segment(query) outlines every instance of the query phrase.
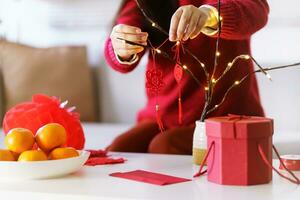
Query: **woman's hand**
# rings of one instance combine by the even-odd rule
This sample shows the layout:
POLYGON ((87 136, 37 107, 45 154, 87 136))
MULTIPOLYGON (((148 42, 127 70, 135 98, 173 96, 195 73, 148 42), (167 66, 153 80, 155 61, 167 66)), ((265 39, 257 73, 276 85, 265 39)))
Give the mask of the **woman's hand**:
POLYGON ((198 8, 192 5, 188 5, 180 7, 177 11, 176 11, 172 17, 171 21, 169 37, 170 41, 178 41, 182 40, 185 41, 189 39, 193 39, 198 36, 201 32, 202 29, 206 24, 210 18, 210 12, 211 12, 209 8, 203 7, 198 8))
POLYGON ((134 55, 143 51, 144 49, 145 48, 139 46, 127 44, 125 41, 118 39, 119 38, 133 42, 144 45, 148 45, 147 44, 148 33, 144 32, 142 32, 140 28, 126 25, 122 24, 119 24, 114 27, 110 36, 115 53, 123 60, 129 60, 134 55))

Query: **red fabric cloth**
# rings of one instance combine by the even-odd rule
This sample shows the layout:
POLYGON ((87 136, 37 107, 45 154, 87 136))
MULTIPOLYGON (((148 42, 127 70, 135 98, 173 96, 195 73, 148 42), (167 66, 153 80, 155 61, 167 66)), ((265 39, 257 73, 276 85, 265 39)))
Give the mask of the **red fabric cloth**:
POLYGON ((50 97, 43 94, 37 94, 32 97, 32 102, 24 102, 17 105, 12 108, 8 111, 6 113, 3 120, 3 129, 5 134, 8 134, 9 131, 14 128, 18 128, 22 127, 31 130, 36 135, 37 130, 43 126, 50 123, 57 123, 61 125, 65 128, 67 133, 67 137, 66 146, 71 147, 78 149, 84 149, 85 139, 84 132, 80 121, 79 114, 75 112, 70 111, 69 108, 62 108, 59 98, 55 97, 50 97))
MULTIPOLYGON (((222 0, 221 15, 223 19, 222 31, 220 43, 220 51, 221 53, 219 65, 216 72, 216 77, 219 77, 221 73, 230 61, 239 54, 251 54, 250 45, 250 36, 264 26, 267 21, 269 9, 267 2, 264 0, 222 0)), ((182 56, 181 61, 190 68, 193 73, 204 83, 200 87, 188 74, 184 74, 183 78, 181 82, 182 88, 182 97, 183 125, 188 125, 199 119, 204 106, 204 97, 205 78, 202 69, 193 59, 188 56, 182 56)), ((253 76, 230 93, 226 102, 209 116, 222 116, 230 113, 242 115, 263 116, 264 112, 261 105, 256 78, 257 77, 253 76)), ((163 72, 163 80, 165 85, 160 92, 158 100, 160 105, 162 119, 165 127, 170 128, 179 126, 178 121, 178 88, 173 73, 174 65, 162 56, 157 56, 156 64, 163 72)), ((209 37, 202 34, 195 39, 186 42, 186 46, 204 63, 210 68, 213 66, 215 50, 216 37, 209 37)), ((229 86, 233 84, 235 80, 239 79, 244 75, 253 70, 253 63, 250 61, 238 61, 236 65, 221 81, 215 89, 213 104, 218 104, 229 86)), ((142 28, 142 20, 145 20, 138 9, 134 0, 128 0, 124 5, 117 21, 118 24, 125 24, 142 28)), ((131 65, 120 64, 116 58, 112 46, 111 40, 108 39, 105 46, 105 56, 108 63, 112 68, 120 72, 125 73, 129 72, 135 69, 138 63, 131 65)), ((147 92, 147 103, 143 109, 138 113, 138 121, 145 119, 155 119, 155 97, 147 92)), ((192 4, 196 6, 200 6, 204 4, 208 4, 216 7, 217 0, 180 0, 179 5, 183 5, 192 4)), ((170 43, 166 45, 164 50, 172 54, 171 47, 174 43, 170 43)), ((147 70, 153 66, 152 55, 148 59, 147 70)), ((143 51, 139 56, 143 56, 143 51)))
POLYGON ((90 154, 89 158, 85 164, 85 165, 89 166, 93 166, 109 164, 117 164, 124 163, 126 160, 123 158, 114 158, 110 157, 107 153, 107 151, 101 150, 86 150, 90 152, 90 154))

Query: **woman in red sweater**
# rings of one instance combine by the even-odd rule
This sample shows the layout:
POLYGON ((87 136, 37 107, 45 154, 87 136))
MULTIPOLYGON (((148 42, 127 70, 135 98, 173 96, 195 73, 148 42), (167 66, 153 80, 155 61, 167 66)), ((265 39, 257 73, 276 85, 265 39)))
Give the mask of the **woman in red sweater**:
MULTIPOLYGON (((188 74, 184 74, 180 83, 183 115, 182 124, 178 123, 178 85, 174 77, 174 64, 162 56, 158 55, 155 60, 157 68, 162 71, 164 84, 158 96, 152 95, 147 89, 147 103, 144 108, 139 111, 137 118, 137 124, 130 130, 117 137, 107 149, 111 151, 160 153, 177 154, 192 154, 192 141, 195 121, 199 120, 204 106, 205 90, 205 77, 196 61, 185 55, 181 57, 181 62, 190 67, 189 68, 204 85, 200 87, 188 74), (165 130, 162 134, 156 122, 156 114, 155 107, 158 100, 160 107, 160 113, 165 130)), ((170 0, 162 1, 144 0, 143 6, 151 12, 151 17, 162 26, 165 30, 169 30, 169 41, 162 49, 172 55, 172 47, 176 41, 184 42, 187 48, 209 67, 213 66, 214 60, 218 15, 216 0, 170 0)), ((142 15, 137 6, 135 0, 125 0, 117 16, 116 25, 113 29, 110 38, 106 41, 105 52, 106 60, 113 69, 122 73, 127 73, 135 69, 145 52, 143 47, 127 44, 118 38, 129 40, 143 45, 147 45, 147 38, 155 46, 167 39, 150 25, 142 15)), ((220 43, 220 50, 221 54, 216 73, 217 78, 233 58, 241 54, 251 54, 250 45, 250 36, 263 27, 267 21, 269 9, 266 0, 221 0, 222 29, 220 43)), ((264 116, 264 113, 260 101, 256 77, 252 76, 248 80, 232 91, 225 103, 207 117, 234 114, 264 116)), ((251 61, 238 61, 237 65, 224 77, 215 89, 213 103, 217 104, 222 98, 227 89, 236 80, 253 70, 253 65, 251 61)), ((153 58, 149 53, 147 69, 153 68, 153 58)), ((130 96, 131 91, 127 91, 130 96)))

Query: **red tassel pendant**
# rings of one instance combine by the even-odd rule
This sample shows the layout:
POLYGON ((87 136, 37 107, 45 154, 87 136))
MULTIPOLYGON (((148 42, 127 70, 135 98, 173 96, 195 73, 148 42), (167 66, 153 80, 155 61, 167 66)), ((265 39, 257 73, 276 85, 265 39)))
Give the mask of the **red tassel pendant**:
POLYGON ((159 104, 156 104, 156 120, 160 130, 162 132, 165 130, 163 124, 161 117, 159 104))
POLYGON ((181 126, 182 122, 182 107, 181 90, 181 86, 180 82, 182 78, 183 74, 183 72, 182 68, 178 65, 176 65, 174 69, 174 76, 176 81, 178 85, 178 91, 179 89, 178 94, 178 122, 181 126))
POLYGON ((178 121, 181 126, 182 123, 182 106, 181 97, 179 97, 178 100, 178 121))
MULTIPOLYGON (((183 122, 183 115, 182 106, 181 89, 181 85, 180 83, 182 79, 184 71, 183 71, 182 67, 177 64, 176 64, 174 68, 174 77, 178 85, 178 122, 180 126, 183 122)), ((175 50, 175 56, 176 61, 180 63, 180 52, 181 44, 182 43, 178 42, 174 45, 173 50, 174 52, 175 50)))
POLYGON ((151 51, 153 58, 153 63, 154 67, 152 69, 148 69, 146 73, 146 87, 149 93, 155 96, 156 100, 155 110, 156 120, 160 130, 162 132, 165 130, 164 127, 160 111, 160 107, 158 101, 158 97, 161 90, 164 85, 163 78, 163 74, 162 70, 158 69, 155 63, 155 59, 156 51, 154 50, 151 51))

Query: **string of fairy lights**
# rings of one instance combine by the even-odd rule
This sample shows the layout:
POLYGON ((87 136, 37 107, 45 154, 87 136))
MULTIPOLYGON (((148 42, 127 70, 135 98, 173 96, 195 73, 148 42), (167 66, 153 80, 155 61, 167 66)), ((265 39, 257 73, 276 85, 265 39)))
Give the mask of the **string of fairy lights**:
MULTIPOLYGON (((228 63, 225 69, 219 77, 215 77, 216 70, 219 63, 219 59, 221 55, 219 48, 220 41, 222 28, 221 5, 221 0, 218 0, 218 34, 216 40, 216 47, 214 59, 214 65, 211 74, 207 69, 206 65, 195 56, 189 49, 185 47, 183 43, 179 41, 176 42, 176 45, 181 45, 184 51, 196 61, 204 72, 206 79, 206 85, 204 86, 205 96, 205 102, 202 114, 200 120, 204 121, 208 115, 220 107, 226 100, 229 94, 232 90, 240 85, 252 75, 259 73, 263 73, 270 81, 272 80, 271 76, 268 71, 283 69, 298 66, 300 66, 300 63, 296 63, 292 64, 269 68, 263 68, 251 55, 245 54, 236 56, 233 60, 228 63), (239 60, 245 60, 243 61, 251 60, 259 69, 249 73, 244 76, 240 79, 234 80, 231 86, 228 88, 220 102, 214 105, 212 105, 214 90, 217 84, 235 65, 239 60)), ((161 49, 163 45, 168 39, 165 40, 159 47, 155 47, 151 45, 143 45, 130 41, 126 40, 122 38, 118 38, 128 44, 139 46, 150 49, 152 53, 156 53, 161 55, 170 61, 178 65, 188 74, 202 87, 200 80, 194 75, 187 65, 176 60, 170 55, 166 52, 161 49)), ((153 27, 166 36, 166 38, 170 38, 168 32, 162 28, 159 24, 150 18, 140 2, 140 0, 136 0, 137 5, 140 10, 146 19, 153 27)))

